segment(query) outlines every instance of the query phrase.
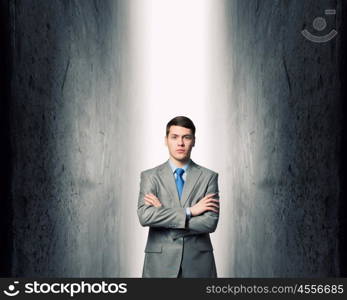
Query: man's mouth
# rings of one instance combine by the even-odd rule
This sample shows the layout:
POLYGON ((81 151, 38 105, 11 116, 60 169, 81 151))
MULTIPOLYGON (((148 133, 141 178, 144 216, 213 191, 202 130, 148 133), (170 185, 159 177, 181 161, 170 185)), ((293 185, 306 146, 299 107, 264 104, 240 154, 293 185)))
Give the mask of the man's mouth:
POLYGON ((176 152, 182 153, 186 151, 184 150, 176 150, 176 152))

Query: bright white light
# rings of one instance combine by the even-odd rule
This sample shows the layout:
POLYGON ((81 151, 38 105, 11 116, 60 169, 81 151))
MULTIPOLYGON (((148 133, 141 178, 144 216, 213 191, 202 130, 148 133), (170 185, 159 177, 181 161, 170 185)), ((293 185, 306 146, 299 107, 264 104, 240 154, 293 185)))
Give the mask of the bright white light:
MULTIPOLYGON (((224 90, 224 73, 219 74, 221 69, 219 56, 224 53, 220 51, 220 38, 225 32, 220 32, 224 11, 220 1, 213 0, 131 0, 129 20, 131 27, 129 34, 132 78, 130 93, 132 112, 132 120, 136 120, 135 124, 129 120, 132 134, 131 139, 136 142, 128 152, 137 160, 132 166, 131 175, 138 176, 142 170, 157 166, 168 159, 168 151, 164 144, 165 128, 168 121, 177 115, 185 115, 192 119, 196 126, 196 145, 192 152, 192 159, 197 163, 220 173, 225 165, 222 146, 226 144, 225 139, 226 106, 220 106, 220 98, 224 98, 224 105, 227 100, 224 90)), ((141 276, 146 241, 148 228, 141 228, 137 218, 133 212, 139 188, 136 177, 136 183, 128 183, 123 208, 127 215, 123 228, 127 228, 126 234, 130 239, 120 239, 126 241, 124 257, 128 260, 122 262, 122 276, 141 276)), ((221 267, 224 261, 218 249, 226 248, 223 242, 223 233, 220 229, 218 240, 212 236, 216 256, 217 269, 222 276, 225 272, 221 267)))
POLYGON ((198 154, 196 149, 203 149, 203 140, 199 140, 199 132, 203 132, 206 122, 207 69, 208 47, 208 9, 207 0, 151 0, 144 1, 141 10, 143 16, 141 29, 142 39, 141 47, 143 62, 142 68, 143 76, 143 100, 145 104, 144 111, 144 131, 146 135, 146 145, 152 145, 144 158, 148 167, 157 165, 168 158, 167 150, 164 146, 165 125, 172 118, 178 115, 185 115, 191 118, 197 127, 197 146, 192 153, 196 158, 198 154))

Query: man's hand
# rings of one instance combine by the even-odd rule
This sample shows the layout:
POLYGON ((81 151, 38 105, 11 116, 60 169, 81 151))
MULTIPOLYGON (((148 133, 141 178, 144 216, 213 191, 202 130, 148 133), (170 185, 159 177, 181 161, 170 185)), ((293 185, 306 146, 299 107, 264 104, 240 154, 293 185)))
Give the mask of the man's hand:
POLYGON ((153 194, 151 193, 145 195, 144 200, 145 204, 148 205, 156 207, 161 207, 162 205, 158 198, 153 194))
POLYGON ((213 199, 213 196, 217 195, 217 193, 212 193, 214 194, 209 194, 207 195, 194 205, 195 206, 190 207, 191 212, 192 216, 197 216, 205 212, 206 211, 213 211, 217 213, 219 212, 219 204, 216 204, 220 202, 219 201, 218 199, 213 199))

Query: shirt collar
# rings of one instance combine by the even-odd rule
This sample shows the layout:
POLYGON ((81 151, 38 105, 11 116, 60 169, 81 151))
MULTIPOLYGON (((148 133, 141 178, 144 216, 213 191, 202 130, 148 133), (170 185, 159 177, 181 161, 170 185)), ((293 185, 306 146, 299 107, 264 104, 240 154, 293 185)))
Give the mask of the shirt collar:
MULTIPOLYGON (((173 173, 175 173, 175 171, 178 167, 170 160, 172 159, 169 159, 169 163, 173 173)), ((185 173, 191 161, 190 159, 188 162, 188 163, 183 166, 182 169, 184 169, 185 173)))

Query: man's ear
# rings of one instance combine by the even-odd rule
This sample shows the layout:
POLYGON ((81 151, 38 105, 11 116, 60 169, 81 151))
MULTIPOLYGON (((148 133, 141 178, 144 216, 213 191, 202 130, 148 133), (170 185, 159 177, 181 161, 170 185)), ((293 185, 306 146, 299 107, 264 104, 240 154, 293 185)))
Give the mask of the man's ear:
POLYGON ((194 136, 193 141, 192 147, 196 146, 195 145, 195 138, 194 136))
POLYGON ((167 143, 167 136, 165 136, 164 139, 165 145, 168 146, 167 143))

